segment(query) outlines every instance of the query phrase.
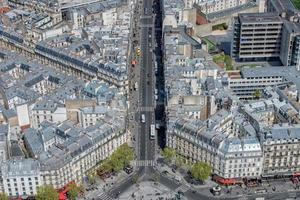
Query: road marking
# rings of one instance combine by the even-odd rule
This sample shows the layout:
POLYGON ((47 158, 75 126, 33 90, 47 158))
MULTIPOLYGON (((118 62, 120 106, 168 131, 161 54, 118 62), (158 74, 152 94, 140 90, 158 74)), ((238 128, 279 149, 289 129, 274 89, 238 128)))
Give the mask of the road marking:
POLYGON ((105 193, 103 193, 97 196, 102 200, 114 200, 114 198, 113 198, 107 194, 105 193))
POLYGON ((143 28, 152 28, 153 26, 153 24, 141 24, 140 27, 143 28))
POLYGON ((176 188, 175 192, 176 190, 176 192, 180 191, 184 193, 185 192, 189 190, 191 188, 189 186, 185 185, 181 185, 180 187, 176 188))
POLYGON ((140 107, 139 110, 141 112, 150 112, 154 111, 154 107, 140 107))
POLYGON ((152 166, 156 166, 158 165, 156 160, 135 160, 137 161, 133 161, 132 164, 134 166, 141 167, 150 166, 154 167, 152 166))

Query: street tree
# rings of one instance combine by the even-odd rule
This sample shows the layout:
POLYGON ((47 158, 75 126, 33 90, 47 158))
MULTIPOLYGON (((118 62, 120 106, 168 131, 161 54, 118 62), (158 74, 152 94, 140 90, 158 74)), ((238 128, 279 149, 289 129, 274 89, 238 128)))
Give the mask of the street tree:
POLYGON ((68 198, 71 200, 73 200, 77 199, 77 198, 79 194, 82 190, 82 187, 81 186, 77 186, 76 183, 72 183, 68 185, 68 190, 67 195, 68 193, 68 198))
POLYGON ((175 165, 179 168, 184 166, 185 162, 185 161, 184 157, 178 154, 177 153, 175 160, 175 165))
POLYGON ((4 193, 0 193, 0 200, 9 200, 8 196, 4 193))
POLYGON ((165 158, 167 162, 171 163, 173 160, 176 154, 176 151, 174 149, 167 147, 163 149, 162 154, 164 158, 165 158))
POLYGON ((191 173, 192 177, 196 179, 197 180, 199 180, 204 181, 208 179, 211 174, 212 171, 211 166, 204 162, 197 162, 197 163, 193 165, 191 169, 191 173))
POLYGON ((134 158, 134 152, 133 148, 129 147, 128 144, 123 144, 118 150, 122 156, 123 162, 124 167, 128 166, 130 164, 130 160, 131 162, 134 158))
POLYGON ((59 196, 59 193, 55 190, 53 186, 49 185, 46 185, 38 187, 37 192, 37 194, 35 198, 37 200, 57 200, 59 196))

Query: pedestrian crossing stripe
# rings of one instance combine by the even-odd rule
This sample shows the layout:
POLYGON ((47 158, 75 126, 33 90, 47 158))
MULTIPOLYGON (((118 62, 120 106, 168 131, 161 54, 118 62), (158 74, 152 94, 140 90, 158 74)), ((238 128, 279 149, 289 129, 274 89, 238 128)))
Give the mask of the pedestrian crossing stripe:
POLYGON ((102 194, 98 196, 99 200, 114 200, 114 198, 110 197, 108 194, 104 193, 102 193, 102 194))

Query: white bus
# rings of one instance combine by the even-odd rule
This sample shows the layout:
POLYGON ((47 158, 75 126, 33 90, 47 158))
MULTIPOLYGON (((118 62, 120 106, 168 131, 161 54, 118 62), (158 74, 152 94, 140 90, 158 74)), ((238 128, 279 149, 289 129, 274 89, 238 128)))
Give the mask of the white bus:
POLYGON ((155 131, 155 126, 156 125, 152 124, 150 126, 150 139, 153 140, 155 139, 155 135, 156 129, 155 131))

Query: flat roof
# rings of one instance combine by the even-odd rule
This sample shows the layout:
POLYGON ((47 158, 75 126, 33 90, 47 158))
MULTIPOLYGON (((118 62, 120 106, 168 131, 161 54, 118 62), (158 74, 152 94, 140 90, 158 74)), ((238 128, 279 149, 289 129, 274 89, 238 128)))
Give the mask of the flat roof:
POLYGON ((267 12, 265 13, 240 13, 238 16, 241 23, 250 23, 261 22, 259 23, 269 22, 278 23, 278 22, 282 23, 282 19, 281 18, 278 14, 279 13, 267 12))

